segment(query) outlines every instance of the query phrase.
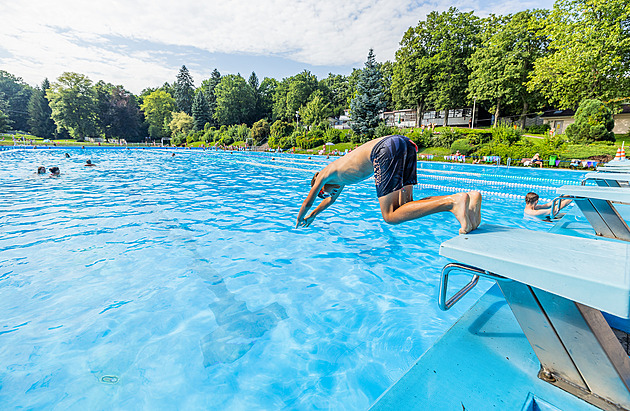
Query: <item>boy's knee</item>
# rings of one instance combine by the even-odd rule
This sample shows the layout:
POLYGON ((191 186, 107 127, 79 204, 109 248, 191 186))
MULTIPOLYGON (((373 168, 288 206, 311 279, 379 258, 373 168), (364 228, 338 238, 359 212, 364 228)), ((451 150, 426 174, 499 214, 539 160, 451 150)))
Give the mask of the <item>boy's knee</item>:
POLYGON ((395 225, 401 223, 395 217, 394 219, 393 213, 383 213, 383 218, 385 222, 391 225, 395 225))

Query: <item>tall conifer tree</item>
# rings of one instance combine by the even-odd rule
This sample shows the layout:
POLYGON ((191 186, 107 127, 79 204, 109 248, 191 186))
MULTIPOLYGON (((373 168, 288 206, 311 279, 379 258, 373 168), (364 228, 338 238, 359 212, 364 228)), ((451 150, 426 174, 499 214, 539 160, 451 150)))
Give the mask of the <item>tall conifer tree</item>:
POLYGON ((184 64, 177 75, 177 79, 174 85, 174 89, 176 104, 179 110, 188 114, 188 115, 192 115, 192 105, 194 97, 194 85, 192 77, 184 64))
POLYGON ((192 114, 194 125, 194 129, 198 131, 203 130, 206 123, 211 123, 212 121, 210 110, 205 94, 203 90, 198 90, 195 96, 192 107, 192 114))
POLYGON ((41 87, 35 89, 32 94, 28 106, 28 111, 29 117, 28 122, 31 131, 34 135, 45 138, 53 138, 56 128, 56 126, 51 116, 52 112, 46 94, 47 90, 50 88, 50 84, 47 78, 42 83, 41 87))
POLYGON ((360 75, 357 84, 357 92, 350 105, 351 111, 351 127, 354 132, 363 136, 362 141, 366 141, 373 138, 375 130, 379 123, 379 115, 384 109, 386 105, 385 98, 381 81, 381 75, 372 49, 370 48, 365 66, 360 75))

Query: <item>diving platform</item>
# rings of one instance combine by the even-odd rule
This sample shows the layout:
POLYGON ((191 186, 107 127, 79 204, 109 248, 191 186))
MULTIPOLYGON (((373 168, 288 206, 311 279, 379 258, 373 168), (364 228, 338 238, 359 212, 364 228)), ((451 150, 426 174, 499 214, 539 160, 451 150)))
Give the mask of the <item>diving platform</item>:
POLYGON ((630 234, 627 223, 630 212, 630 190, 624 187, 565 186, 558 188, 559 197, 573 199, 580 209, 564 217, 548 233, 489 225, 483 225, 473 232, 450 239, 440 245, 440 254, 454 261, 446 265, 442 272, 438 305, 445 311, 457 303, 482 277, 497 282, 400 380, 381 396, 372 409, 437 409, 592 410, 630 410, 630 358, 628 354, 630 319, 630 234), (456 273, 472 275, 470 282, 448 299, 448 277, 456 273))

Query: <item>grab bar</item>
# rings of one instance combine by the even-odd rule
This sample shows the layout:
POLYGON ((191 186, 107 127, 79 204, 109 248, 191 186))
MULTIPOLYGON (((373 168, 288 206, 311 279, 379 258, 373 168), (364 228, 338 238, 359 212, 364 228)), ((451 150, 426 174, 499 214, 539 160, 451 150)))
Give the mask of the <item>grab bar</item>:
POLYGON ((509 280, 508 278, 474 267, 458 263, 450 263, 443 267, 440 282, 440 289, 438 299, 438 306, 443 311, 447 311, 477 285, 480 276, 499 281, 502 280, 509 280), (449 299, 447 300, 448 277, 451 271, 456 270, 471 272, 475 273, 469 282, 449 299))
POLYGON ((570 196, 566 196, 562 195, 564 196, 559 196, 553 199, 552 204, 550 216, 551 221, 552 220, 559 214, 560 210, 561 201, 564 199, 571 199, 575 197, 570 196), (556 207, 557 205, 557 209, 556 211, 556 207))

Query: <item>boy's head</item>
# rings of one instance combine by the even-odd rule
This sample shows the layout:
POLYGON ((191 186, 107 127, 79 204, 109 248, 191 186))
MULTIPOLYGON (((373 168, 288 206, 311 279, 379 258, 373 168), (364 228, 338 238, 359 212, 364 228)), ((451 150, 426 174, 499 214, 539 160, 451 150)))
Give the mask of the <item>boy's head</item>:
POLYGON ((527 205, 534 205, 539 199, 539 195, 533 192, 528 192, 525 197, 525 201, 527 205))

